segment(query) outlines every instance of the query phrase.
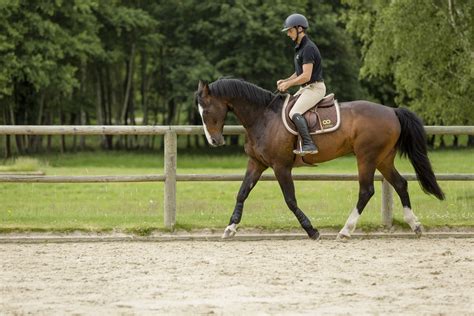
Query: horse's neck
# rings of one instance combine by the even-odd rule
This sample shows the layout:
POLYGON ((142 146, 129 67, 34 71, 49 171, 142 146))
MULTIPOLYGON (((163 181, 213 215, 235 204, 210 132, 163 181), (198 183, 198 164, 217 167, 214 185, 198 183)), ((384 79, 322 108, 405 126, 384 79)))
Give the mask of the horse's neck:
MULTIPOLYGON (((259 105, 252 104, 242 100, 232 102, 234 106, 233 111, 242 125, 247 129, 258 128, 261 126, 264 126, 270 121, 277 119, 281 115, 277 113, 282 110, 276 112, 269 108, 264 107, 259 105)), ((280 100, 275 100, 275 102, 280 102, 280 100)))

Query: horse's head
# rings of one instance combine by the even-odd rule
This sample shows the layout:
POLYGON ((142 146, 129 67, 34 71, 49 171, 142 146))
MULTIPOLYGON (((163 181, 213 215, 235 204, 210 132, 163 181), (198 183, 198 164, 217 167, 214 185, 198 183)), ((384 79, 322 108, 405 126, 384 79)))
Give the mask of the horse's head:
POLYGON ((226 101, 219 97, 211 95, 208 84, 200 81, 198 86, 198 90, 196 94, 196 99, 198 107, 203 123, 204 130, 207 140, 211 146, 217 147, 225 144, 223 133, 224 120, 228 111, 228 106, 226 101))

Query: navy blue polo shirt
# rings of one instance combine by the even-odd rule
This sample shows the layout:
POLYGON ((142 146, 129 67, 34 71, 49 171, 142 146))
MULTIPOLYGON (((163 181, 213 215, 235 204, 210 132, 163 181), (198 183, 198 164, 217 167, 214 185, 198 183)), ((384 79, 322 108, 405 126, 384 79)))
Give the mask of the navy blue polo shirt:
POLYGON ((310 81, 304 84, 309 84, 314 82, 323 80, 322 71, 322 60, 320 52, 318 48, 315 43, 308 38, 308 35, 305 35, 302 39, 300 43, 295 48, 295 53, 294 60, 295 70, 297 77, 303 73, 303 64, 313 63, 313 68, 310 81))

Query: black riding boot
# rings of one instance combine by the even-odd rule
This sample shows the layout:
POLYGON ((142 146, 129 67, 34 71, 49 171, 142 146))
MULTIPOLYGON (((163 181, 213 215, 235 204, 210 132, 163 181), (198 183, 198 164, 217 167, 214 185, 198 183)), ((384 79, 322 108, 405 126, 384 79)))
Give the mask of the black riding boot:
POLYGON ((318 153, 318 150, 314 143, 310 134, 308 130, 307 122, 301 114, 294 114, 292 118, 292 120, 296 126, 301 137, 303 141, 302 147, 302 151, 294 150, 294 153, 303 156, 307 154, 314 154, 318 153))

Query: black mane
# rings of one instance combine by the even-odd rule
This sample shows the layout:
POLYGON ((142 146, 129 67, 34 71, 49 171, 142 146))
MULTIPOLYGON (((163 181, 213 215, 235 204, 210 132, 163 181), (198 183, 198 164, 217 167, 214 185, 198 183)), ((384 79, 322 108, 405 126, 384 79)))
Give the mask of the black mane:
POLYGON ((234 98, 236 97, 246 99, 247 101, 257 105, 266 107, 273 99, 277 95, 256 85, 245 81, 241 79, 228 78, 224 78, 215 81, 209 85, 210 91, 212 95, 223 97, 227 97, 234 98))

